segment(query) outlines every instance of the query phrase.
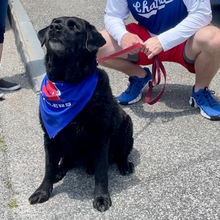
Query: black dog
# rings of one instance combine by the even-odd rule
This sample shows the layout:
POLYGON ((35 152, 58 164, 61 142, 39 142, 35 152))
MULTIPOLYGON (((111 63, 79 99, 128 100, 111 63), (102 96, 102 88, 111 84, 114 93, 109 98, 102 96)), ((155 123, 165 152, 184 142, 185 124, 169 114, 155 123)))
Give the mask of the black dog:
POLYGON ((45 61, 47 73, 44 80, 46 84, 42 84, 40 110, 40 119, 44 133, 44 141, 46 158, 45 167, 45 176, 39 188, 30 196, 29 200, 31 204, 46 202, 49 198, 53 188, 53 184, 63 178, 69 169, 79 162, 86 162, 88 174, 95 174, 95 186, 93 207, 102 212, 106 210, 111 206, 111 200, 108 190, 108 164, 111 162, 116 162, 122 176, 133 172, 134 167, 132 163, 128 161, 128 156, 132 149, 133 145, 133 125, 130 117, 118 104, 112 94, 107 73, 103 70, 97 68, 96 56, 98 49, 106 43, 101 34, 89 23, 82 19, 74 17, 60 17, 53 20, 51 24, 38 32, 38 37, 42 44, 46 46, 47 50, 45 61), (72 91, 66 95, 70 97, 70 102, 63 96, 66 92, 62 85, 66 85, 72 91), (69 111, 70 106, 74 106, 79 112, 69 111), (81 98, 78 101, 74 99, 80 95, 81 98), (65 119, 61 120, 60 112, 65 119), (44 110, 44 105, 47 105, 48 109, 44 110), (60 103, 64 98, 65 102, 61 104, 60 103), (71 87, 78 89, 76 92, 71 87))

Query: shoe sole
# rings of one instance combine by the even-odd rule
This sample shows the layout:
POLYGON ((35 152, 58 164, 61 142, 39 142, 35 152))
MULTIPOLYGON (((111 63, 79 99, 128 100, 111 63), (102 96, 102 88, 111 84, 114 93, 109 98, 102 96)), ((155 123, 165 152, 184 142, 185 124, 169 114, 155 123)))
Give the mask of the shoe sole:
POLYGON ((14 91, 20 89, 20 85, 18 85, 8 88, 0 87, 0 90, 7 91, 14 91))
POLYGON ((210 116, 205 113, 201 107, 200 109, 200 107, 197 103, 195 99, 192 97, 190 97, 189 102, 190 105, 195 108, 199 108, 200 110, 200 114, 204 117, 210 120, 214 120, 212 121, 216 120, 220 120, 220 115, 218 116, 210 116))
POLYGON ((135 103, 141 100, 141 99, 143 95, 143 91, 147 88, 149 88, 149 82, 153 80, 149 80, 146 84, 142 89, 139 95, 134 99, 128 102, 121 102, 117 99, 119 104, 124 105, 130 105, 135 103))

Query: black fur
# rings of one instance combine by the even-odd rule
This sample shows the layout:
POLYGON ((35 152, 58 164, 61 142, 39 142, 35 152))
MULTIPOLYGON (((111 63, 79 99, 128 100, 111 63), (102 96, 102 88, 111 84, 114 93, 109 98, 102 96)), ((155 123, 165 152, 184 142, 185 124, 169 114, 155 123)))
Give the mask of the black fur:
POLYGON ((107 73, 103 70, 97 68, 96 55, 98 48, 104 45, 105 41, 101 34, 90 24, 86 21, 82 19, 74 17, 61 17, 53 20, 49 26, 39 31, 38 37, 41 42, 42 46, 45 44, 47 51, 45 59, 45 63, 48 76, 51 81, 63 81, 75 84, 79 83, 92 73, 97 69, 99 77, 95 91, 92 97, 81 112, 76 116, 74 120, 70 123, 53 138, 49 138, 40 117, 41 122, 44 133, 44 139, 46 159, 45 166, 45 175, 43 181, 38 189, 30 196, 29 200, 31 204, 46 202, 49 198, 53 188, 53 184, 63 178, 69 169, 73 167, 77 162, 85 161, 87 165, 87 173, 91 174, 95 174, 95 186, 93 207, 102 212, 106 210, 111 206, 111 199, 108 190, 108 164, 113 161, 117 163, 120 173, 124 175, 132 173, 134 168, 133 164, 127 160, 128 156, 132 149, 133 145, 133 125, 130 117, 118 104, 112 94, 107 73))

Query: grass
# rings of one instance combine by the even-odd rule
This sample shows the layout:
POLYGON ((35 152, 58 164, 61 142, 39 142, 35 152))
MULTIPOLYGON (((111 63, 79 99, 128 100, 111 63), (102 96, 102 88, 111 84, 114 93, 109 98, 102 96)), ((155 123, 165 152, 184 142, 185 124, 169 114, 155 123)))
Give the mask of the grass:
POLYGON ((3 152, 4 152, 8 149, 7 148, 5 141, 3 137, 0 137, 0 147, 3 152))
POLYGON ((6 185, 6 186, 9 190, 11 187, 11 183, 9 181, 6 185))
MULTIPOLYGON (((0 149, 4 152, 8 151, 7 150, 7 147, 5 142, 4 137, 0 137, 0 149)), ((17 202, 15 200, 11 200, 8 204, 8 205, 10 208, 14 208, 18 207, 17 202)), ((9 189, 11 189, 12 186, 10 182, 9 181, 6 183, 6 187, 9 189)))
POLYGON ((14 201, 9 202, 8 205, 10 208, 15 208, 19 206, 17 204, 16 201, 12 200, 14 201))

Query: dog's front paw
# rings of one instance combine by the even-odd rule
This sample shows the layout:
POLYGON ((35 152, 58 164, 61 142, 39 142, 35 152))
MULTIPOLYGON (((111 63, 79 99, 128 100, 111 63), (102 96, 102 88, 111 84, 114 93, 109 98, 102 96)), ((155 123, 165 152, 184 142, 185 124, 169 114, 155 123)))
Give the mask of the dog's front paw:
POLYGON ((48 200, 51 194, 52 190, 52 188, 48 190, 40 189, 36 190, 29 198, 30 205, 31 204, 33 204, 42 203, 48 200))
POLYGON ((106 195, 103 195, 95 197, 94 201, 93 202, 93 207, 98 210, 98 211, 103 212, 109 209, 112 204, 110 196, 108 194, 104 194, 106 195))
POLYGON ((119 168, 120 173, 123 175, 128 175, 134 172, 134 164, 130 162, 128 162, 126 163, 122 165, 122 164, 118 166, 119 168))

